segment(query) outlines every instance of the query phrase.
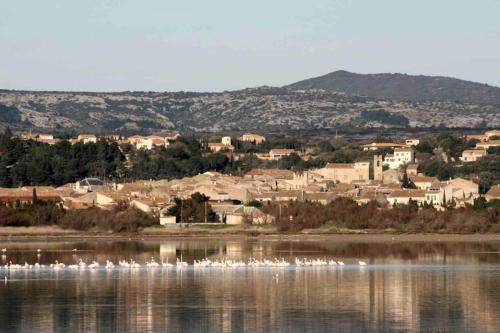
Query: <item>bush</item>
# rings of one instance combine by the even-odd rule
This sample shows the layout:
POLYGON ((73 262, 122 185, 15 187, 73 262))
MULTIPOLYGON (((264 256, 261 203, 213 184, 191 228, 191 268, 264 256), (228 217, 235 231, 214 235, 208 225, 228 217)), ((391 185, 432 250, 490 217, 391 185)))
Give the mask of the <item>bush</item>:
POLYGON ((420 208, 415 203, 408 205, 398 205, 390 209, 381 207, 379 203, 373 201, 363 205, 358 205, 355 201, 344 198, 340 198, 327 205, 303 202, 293 202, 278 204, 274 203, 262 208, 265 213, 273 215, 280 230, 285 231, 299 231, 306 228, 317 228, 327 223, 338 227, 350 229, 373 229, 377 230, 392 229, 401 232, 437 232, 460 233, 473 233, 500 232, 500 209, 494 204, 489 207, 483 205, 479 206, 479 202, 474 206, 443 211, 439 211, 432 207, 420 208))

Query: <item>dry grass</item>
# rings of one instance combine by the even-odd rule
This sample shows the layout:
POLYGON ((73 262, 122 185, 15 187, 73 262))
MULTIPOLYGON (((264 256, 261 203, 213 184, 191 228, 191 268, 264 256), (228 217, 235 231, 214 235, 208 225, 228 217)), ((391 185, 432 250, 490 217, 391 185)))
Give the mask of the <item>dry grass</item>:
POLYGON ((63 229, 57 226, 33 226, 31 227, 0 227, 0 236, 51 236, 68 235, 81 234, 81 232, 75 230, 69 229, 63 229))

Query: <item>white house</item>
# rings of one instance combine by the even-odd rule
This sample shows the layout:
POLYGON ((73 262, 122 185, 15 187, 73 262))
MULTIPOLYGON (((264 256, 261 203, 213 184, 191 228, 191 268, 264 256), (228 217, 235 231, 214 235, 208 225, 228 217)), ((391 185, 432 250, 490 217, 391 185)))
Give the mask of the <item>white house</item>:
POLYGON ((487 155, 487 150, 485 149, 467 149, 463 151, 461 156, 460 159, 462 162, 474 162, 478 160, 480 158, 487 155))
POLYGON ((426 200, 426 190, 410 189, 406 189, 402 190, 397 190, 391 193, 387 198, 390 205, 397 204, 409 204, 410 199, 417 202, 419 204, 423 204, 426 200))
POLYGON ((394 154, 388 154, 384 157, 384 161, 383 163, 389 167, 391 169, 397 169, 405 164, 414 163, 414 150, 411 148, 395 148, 394 150, 394 154))

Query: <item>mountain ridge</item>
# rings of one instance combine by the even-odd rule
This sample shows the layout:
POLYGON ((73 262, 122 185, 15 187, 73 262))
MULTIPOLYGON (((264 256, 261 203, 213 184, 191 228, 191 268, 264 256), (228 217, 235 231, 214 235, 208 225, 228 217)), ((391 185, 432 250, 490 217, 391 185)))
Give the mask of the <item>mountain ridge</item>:
POLYGON ((439 85, 429 83, 429 77, 400 74, 356 74, 345 71, 328 73, 323 77, 304 80, 285 87, 262 87, 220 92, 154 92, 148 91, 98 92, 77 92, 0 90, 0 129, 8 126, 17 131, 63 132, 72 131, 83 133, 153 133, 159 130, 177 130, 183 132, 203 131, 212 132, 257 130, 262 131, 302 130, 348 127, 431 127, 442 126, 451 128, 469 127, 500 126, 500 103, 496 103, 497 89, 500 102, 500 88, 474 84, 463 80, 437 77, 431 79, 456 87, 454 94, 428 94, 439 85), (420 97, 413 100, 397 94, 398 90, 420 97), (457 90, 465 94, 456 99, 457 90), (377 80, 383 83, 390 80, 390 84, 378 84, 377 80), (423 83, 423 88, 415 89, 423 83), (468 89, 471 83, 474 89, 468 89), (415 81, 412 85, 407 81, 415 81), (361 92, 367 92, 375 97, 361 92))
POLYGON ((402 73, 386 73, 364 74, 355 73, 343 70, 338 70, 324 75, 303 80, 284 86, 285 88, 305 90, 314 89, 320 89, 370 97, 396 100, 421 102, 428 101, 456 101, 464 103, 489 104, 500 105, 500 87, 493 86, 486 84, 444 76, 411 75, 402 73))

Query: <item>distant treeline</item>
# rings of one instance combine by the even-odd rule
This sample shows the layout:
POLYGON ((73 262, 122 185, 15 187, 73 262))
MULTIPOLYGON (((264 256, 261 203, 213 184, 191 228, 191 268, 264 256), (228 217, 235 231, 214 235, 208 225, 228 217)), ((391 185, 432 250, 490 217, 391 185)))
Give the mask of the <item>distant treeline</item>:
POLYGON ((408 118, 403 115, 391 113, 382 109, 378 109, 374 110, 363 110, 360 117, 370 121, 377 121, 385 124, 403 127, 409 126, 409 122, 408 118))
POLYGON ((14 137, 8 128, 0 137, 0 187, 15 187, 29 185, 62 185, 91 175, 110 178, 121 178, 124 174, 124 156, 116 143, 110 143, 103 140, 96 143, 85 144, 81 143, 71 144, 67 141, 62 141, 54 145, 50 145, 30 140, 25 141, 14 137))
MULTIPOLYGON (((90 176, 113 181, 126 181, 138 179, 173 179, 196 175, 208 171, 216 171, 234 175, 242 175, 254 168, 279 168, 299 171, 322 167, 328 163, 351 163, 357 161, 371 161, 374 154, 392 153, 390 149, 379 151, 363 151, 358 143, 339 138, 329 140, 313 141, 292 137, 274 137, 259 145, 249 142, 242 142, 233 137, 237 158, 231 157, 224 152, 212 153, 207 148, 206 142, 194 136, 180 137, 168 147, 157 147, 151 150, 138 150, 129 144, 121 144, 100 140, 96 143, 82 143, 70 144, 66 139, 54 145, 16 138, 8 129, 0 137, 0 187, 16 187, 30 185, 53 185, 58 186, 90 176), (274 148, 289 148, 298 151, 314 147, 311 157, 306 162, 295 153, 276 161, 264 161, 257 158, 255 153, 267 152, 274 148)), ((493 147, 489 149, 489 155, 473 163, 461 163, 458 158, 463 150, 475 146, 476 140, 465 140, 461 137, 450 133, 423 137, 416 148, 416 152, 433 154, 440 151, 451 157, 449 161, 445 161, 439 153, 419 166, 419 171, 430 176, 435 176, 441 180, 446 180, 452 177, 463 177, 477 179, 483 194, 494 184, 500 183, 500 149, 493 147)), ((377 137, 375 141, 382 142, 394 141, 389 138, 377 137)))

